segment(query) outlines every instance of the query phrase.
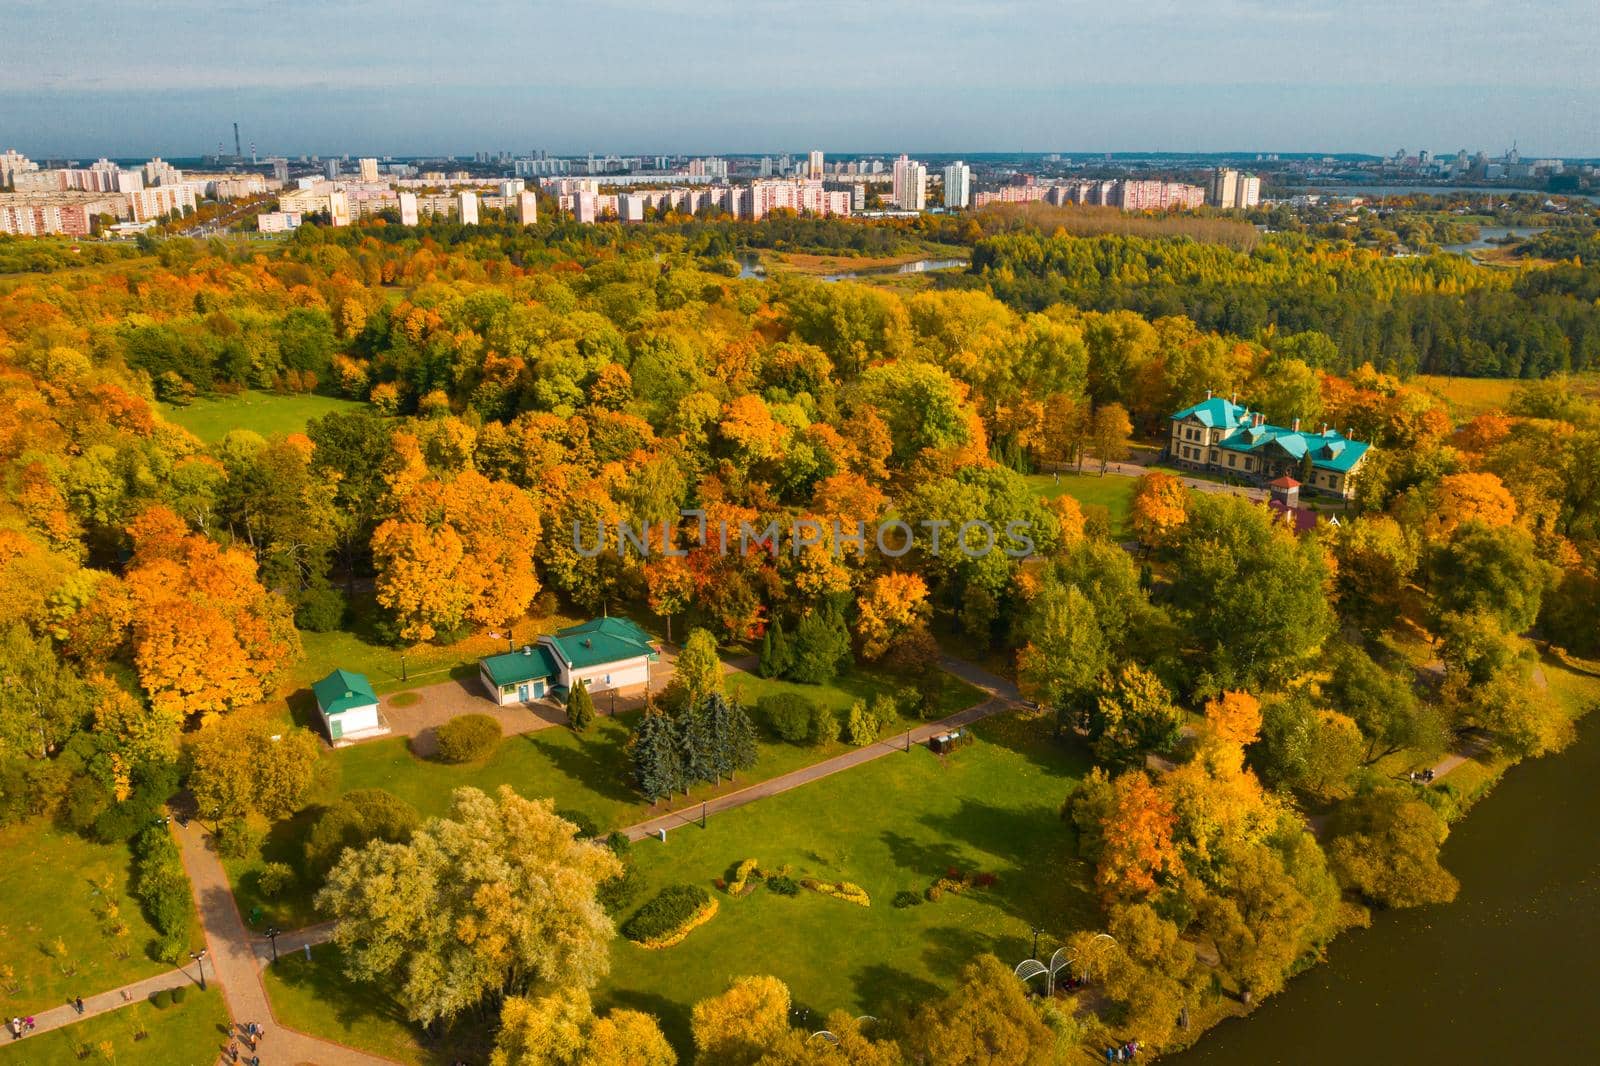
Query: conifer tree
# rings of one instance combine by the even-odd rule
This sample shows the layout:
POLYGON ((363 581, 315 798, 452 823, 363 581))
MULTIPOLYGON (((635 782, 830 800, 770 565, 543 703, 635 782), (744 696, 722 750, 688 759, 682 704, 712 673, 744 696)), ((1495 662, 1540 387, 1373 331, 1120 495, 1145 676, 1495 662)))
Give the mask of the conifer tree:
POLYGON ((769 627, 763 634, 761 647, 758 660, 758 674, 764 678, 771 678, 776 676, 776 672, 773 667, 773 631, 769 627))
POLYGON ((682 787, 686 794, 695 783, 714 781, 715 775, 712 754, 713 745, 708 728, 706 710, 708 700, 685 706, 673 719, 674 744, 682 771, 682 787))
POLYGON ((675 730, 672 720, 658 710, 653 708, 646 711, 636 728, 630 743, 632 763, 636 783, 640 790, 654 804, 683 786, 683 773, 676 742, 675 730))
POLYGON ((586 685, 575 683, 568 696, 567 708, 568 724, 571 729, 578 733, 586 732, 595 721, 596 711, 592 697, 586 685))
POLYGON ((770 667, 771 673, 763 676, 780 677, 787 676, 793 664, 793 653, 780 620, 775 619, 769 632, 771 637, 770 667))
POLYGON ((756 729, 750 716, 743 704, 736 700, 729 703, 727 746, 730 779, 737 771, 753 769, 758 761, 758 750, 756 740, 756 729))

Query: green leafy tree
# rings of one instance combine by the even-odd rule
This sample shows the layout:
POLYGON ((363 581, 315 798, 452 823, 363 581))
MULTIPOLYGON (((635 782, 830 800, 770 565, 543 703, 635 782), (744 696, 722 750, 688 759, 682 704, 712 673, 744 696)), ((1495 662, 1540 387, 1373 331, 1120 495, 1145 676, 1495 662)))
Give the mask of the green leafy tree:
POLYGON ((1337 807, 1329 824, 1327 852, 1330 866, 1341 884, 1384 906, 1409 907, 1454 900, 1460 883, 1439 864, 1439 849, 1448 834, 1448 827, 1432 807, 1403 790, 1385 788, 1354 796, 1337 807))
POLYGON ((1555 568, 1537 557, 1532 536, 1516 526, 1489 527, 1477 522, 1467 522, 1458 528, 1449 541, 1434 551, 1430 562, 1432 605, 1436 617, 1452 613, 1485 613, 1495 618, 1506 632, 1524 633, 1537 619, 1543 594, 1552 586, 1555 568))
POLYGON ((504 785, 495 798, 468 787, 454 792, 448 816, 418 827, 408 845, 377 841, 344 855, 317 896, 318 907, 335 921, 334 940, 344 954, 347 977, 386 986, 410 1020, 427 1025, 452 1019, 486 1001, 524 994, 537 987, 590 987, 606 973, 614 929, 596 897, 599 885, 623 874, 621 864, 606 846, 574 838, 570 824, 557 817, 549 800, 525 800, 504 785))
POLYGON ((1441 753, 1448 743, 1448 723, 1436 702, 1418 699, 1407 675, 1384 669, 1361 649, 1341 641, 1336 643, 1330 656, 1330 678, 1323 688, 1335 708, 1355 721, 1362 735, 1364 747, 1363 762, 1368 765, 1402 750, 1412 750, 1425 757, 1441 753))
POLYGON ((1109 660, 1105 639, 1092 602, 1074 585, 1066 585, 1048 578, 1032 600, 1021 630, 1026 643, 1018 654, 1018 680, 1024 694, 1055 711, 1059 728, 1077 726, 1085 713, 1109 660))
POLYGON ((384 790, 375 788, 354 790, 342 796, 319 815, 306 836, 304 851, 306 866, 318 880, 324 878, 347 848, 359 848, 374 840, 405 844, 422 819, 412 805, 384 790))
POLYGON ((811 684, 828 684, 836 677, 842 665, 850 661, 851 651, 850 636, 841 612, 833 605, 823 605, 800 618, 791 647, 792 657, 788 676, 795 681, 811 684))
POLYGON ((59 659, 49 639, 33 637, 23 625, 11 625, 0 640, 0 756, 28 754, 42 759, 60 746, 74 733, 87 715, 89 705, 88 690, 76 673, 59 659))
POLYGON ((1182 718, 1180 710, 1173 704, 1170 691, 1154 673, 1134 663, 1127 663, 1108 680, 1089 714, 1088 723, 1091 742, 1099 761, 1113 765, 1126 765, 1141 761, 1145 753, 1169 750, 1178 740, 1182 718))
POLYGON ((674 678, 681 688, 687 705, 698 705, 708 694, 724 691, 723 665, 718 655, 715 640, 708 630, 697 628, 690 632, 676 660, 674 678))
POLYGON ((1267 704, 1263 710, 1260 740, 1251 748, 1251 763, 1269 784, 1322 796, 1340 788, 1360 763, 1363 751, 1363 738, 1355 723, 1344 715, 1318 708, 1302 693, 1297 693, 1267 704))
POLYGON ((1275 687, 1298 675, 1309 664, 1333 628, 1333 619, 1324 586, 1328 573, 1315 540, 1299 539, 1274 522, 1267 510, 1244 498, 1200 493, 1191 501, 1191 514, 1177 554, 1172 593, 1199 648, 1203 689, 1235 687, 1256 690, 1275 687))

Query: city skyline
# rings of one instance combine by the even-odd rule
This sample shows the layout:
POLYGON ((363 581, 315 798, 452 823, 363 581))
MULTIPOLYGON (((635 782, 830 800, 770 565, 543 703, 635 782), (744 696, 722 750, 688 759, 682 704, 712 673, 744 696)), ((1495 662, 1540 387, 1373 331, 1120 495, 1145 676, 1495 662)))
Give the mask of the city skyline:
POLYGON ((494 2, 440 13, 412 2, 321 9, 301 3, 165 4, 159 17, 129 21, 104 0, 73 6, 21 0, 6 15, 13 50, 0 76, 0 138, 44 155, 161 153, 180 157, 210 151, 236 120, 265 153, 457 154, 488 145, 538 145, 568 155, 620 144, 639 152, 761 152, 777 144, 819 144, 846 154, 881 145, 917 145, 922 152, 1047 151, 1083 145, 1102 151, 1306 151, 1386 153, 1396 146, 1520 145, 1528 154, 1600 157, 1595 97, 1600 75, 1586 58, 1600 48, 1600 26, 1579 0, 1541 0, 1510 12, 1477 0, 1454 7, 1448 19, 1364 0, 1342 5, 1306 0, 1273 6, 1237 0, 1199 10, 1159 0, 1132 11, 1022 0, 987 5, 886 3, 809 5, 623 0, 548 10, 494 2), (84 33, 94 25, 117 25, 117 34, 84 33))

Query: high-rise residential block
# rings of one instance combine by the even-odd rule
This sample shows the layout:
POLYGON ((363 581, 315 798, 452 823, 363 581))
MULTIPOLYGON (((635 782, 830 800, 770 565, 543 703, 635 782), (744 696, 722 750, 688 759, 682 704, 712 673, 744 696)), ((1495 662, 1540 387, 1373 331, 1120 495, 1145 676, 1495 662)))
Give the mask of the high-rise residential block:
POLYGON ((945 208, 962 209, 971 205, 971 169, 963 162, 958 160, 943 169, 943 204, 945 208))
POLYGON ((892 196, 896 207, 902 210, 913 211, 923 211, 926 207, 926 167, 921 163, 910 159, 904 154, 894 164, 892 175, 892 196))
POLYGON ((464 225, 475 225, 479 223, 478 206, 478 198, 475 192, 463 190, 457 194, 457 213, 459 222, 464 225))
POLYGON ((359 179, 363 182, 375 182, 379 180, 379 167, 377 158, 361 158, 358 163, 359 171, 359 179))

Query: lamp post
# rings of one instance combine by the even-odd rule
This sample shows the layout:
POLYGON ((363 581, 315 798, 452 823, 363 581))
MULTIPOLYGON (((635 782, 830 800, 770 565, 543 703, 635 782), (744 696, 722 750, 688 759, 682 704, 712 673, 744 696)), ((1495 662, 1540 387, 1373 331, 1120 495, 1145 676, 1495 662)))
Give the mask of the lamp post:
POLYGON ((276 945, 276 938, 281 932, 274 927, 269 927, 266 931, 266 935, 271 943, 273 962, 278 961, 278 951, 276 945))
POLYGON ((401 651, 399 654, 402 671, 402 682, 408 682, 406 658, 405 652, 401 651))
POLYGON ((203 948, 199 953, 191 952, 189 954, 192 959, 196 961, 199 973, 199 985, 204 992, 207 987, 204 971, 204 962, 207 952, 203 948))
POLYGON ((1031 927, 1033 936, 1033 946, 1029 957, 1038 958, 1038 946, 1039 936, 1042 931, 1041 927, 1031 927))

